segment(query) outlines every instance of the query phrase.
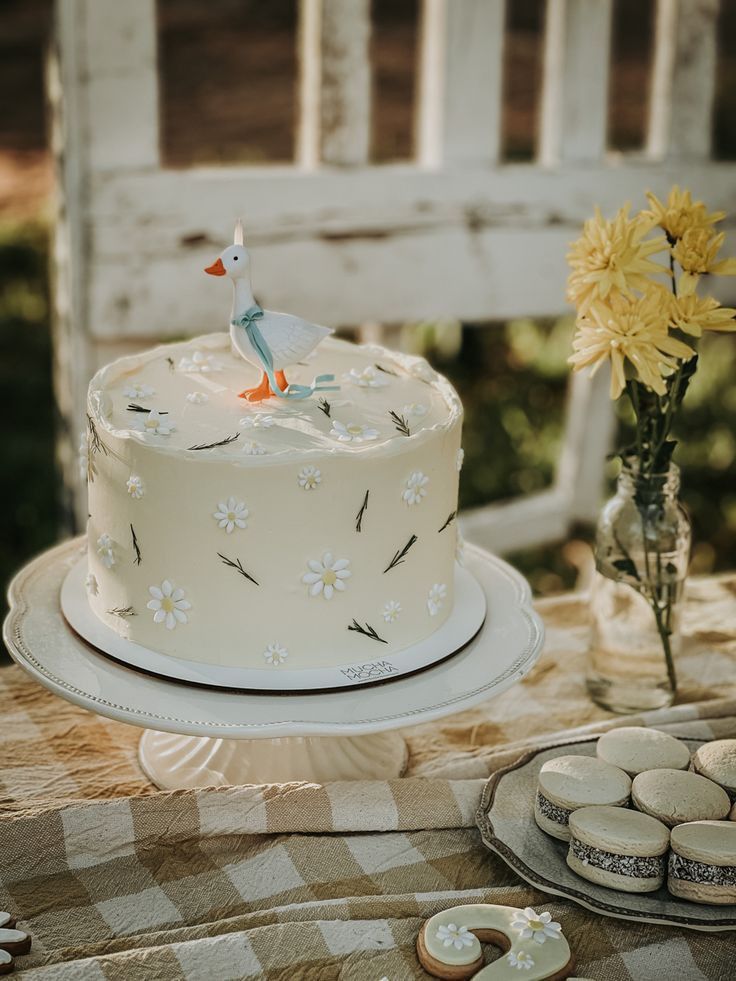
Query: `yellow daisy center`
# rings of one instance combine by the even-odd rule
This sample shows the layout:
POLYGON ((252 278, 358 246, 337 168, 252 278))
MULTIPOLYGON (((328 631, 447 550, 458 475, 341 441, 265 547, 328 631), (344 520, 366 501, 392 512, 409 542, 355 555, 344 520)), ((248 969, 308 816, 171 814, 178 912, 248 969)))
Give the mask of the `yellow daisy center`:
POLYGON ((537 919, 538 920, 529 920, 528 925, 532 930, 536 931, 543 930, 545 925, 544 923, 537 919))
POLYGON ((161 608, 167 613, 172 613, 175 607, 174 603, 171 597, 164 597, 161 603, 161 608))
POLYGON ((324 585, 332 585, 336 582, 337 576, 333 570, 325 570, 322 577, 324 585))
POLYGON ((355 424, 351 424, 347 426, 348 433, 352 435, 359 435, 362 430, 362 426, 355 424))

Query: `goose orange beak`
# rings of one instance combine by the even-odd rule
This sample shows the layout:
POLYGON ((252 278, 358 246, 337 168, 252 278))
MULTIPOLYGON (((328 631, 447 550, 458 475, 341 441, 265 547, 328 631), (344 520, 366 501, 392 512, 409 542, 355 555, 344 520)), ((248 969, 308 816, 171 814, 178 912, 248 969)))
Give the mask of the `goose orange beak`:
POLYGON ((221 258, 218 258, 212 265, 205 267, 204 271, 211 275, 218 276, 222 276, 226 275, 226 270, 221 258))

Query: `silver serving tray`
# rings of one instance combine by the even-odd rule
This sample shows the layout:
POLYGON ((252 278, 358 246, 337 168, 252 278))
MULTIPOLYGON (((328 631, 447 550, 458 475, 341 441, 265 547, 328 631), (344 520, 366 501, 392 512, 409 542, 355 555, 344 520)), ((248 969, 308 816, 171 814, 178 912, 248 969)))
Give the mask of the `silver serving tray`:
MULTIPOLYGON (((534 819, 534 803, 539 771, 546 760, 562 755, 595 756, 597 738, 582 737, 553 746, 528 752, 515 763, 493 775, 485 786, 476 818, 484 844, 503 859, 520 877, 543 892, 566 898, 589 910, 607 916, 705 931, 722 931, 736 928, 736 905, 720 906, 693 903, 674 897, 664 888, 650 894, 631 894, 599 886, 577 876, 566 864, 567 843, 550 837, 538 828, 534 819)), ((705 741, 679 737, 693 751, 705 741)))

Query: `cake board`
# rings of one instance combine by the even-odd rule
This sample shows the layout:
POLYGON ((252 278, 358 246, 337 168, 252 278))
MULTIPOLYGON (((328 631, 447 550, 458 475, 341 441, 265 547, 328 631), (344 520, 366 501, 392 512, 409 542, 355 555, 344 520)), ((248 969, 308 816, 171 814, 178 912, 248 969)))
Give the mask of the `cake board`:
POLYGON ((387 681, 422 670, 461 651, 481 629, 487 612, 485 594, 472 573, 456 564, 455 575, 454 606, 447 620, 430 636, 411 646, 395 652, 370 640, 360 658, 340 663, 345 654, 341 647, 334 665, 293 670, 283 665, 257 667, 227 666, 188 660, 157 652, 124 638, 97 617, 89 605, 85 583, 87 572, 87 557, 85 551, 70 569, 61 586, 60 597, 62 611, 67 622, 78 635, 99 651, 128 666, 163 678, 186 683, 261 693, 287 694, 325 691, 387 681))
POLYGON ((67 624, 60 607, 60 588, 69 570, 78 560, 83 538, 64 543, 38 556, 18 573, 9 587, 10 610, 2 631, 12 658, 45 688, 77 705, 111 719, 144 728, 139 754, 142 770, 161 789, 306 780, 387 779, 401 775, 406 764, 406 744, 396 729, 438 719, 499 695, 521 680, 531 669, 542 651, 543 625, 531 607, 531 594, 526 581, 505 562, 474 546, 466 547, 466 566, 483 589, 489 612, 480 631, 463 650, 446 660, 416 674, 376 685, 310 694, 265 694, 196 686, 158 678, 120 664, 86 644, 67 624))

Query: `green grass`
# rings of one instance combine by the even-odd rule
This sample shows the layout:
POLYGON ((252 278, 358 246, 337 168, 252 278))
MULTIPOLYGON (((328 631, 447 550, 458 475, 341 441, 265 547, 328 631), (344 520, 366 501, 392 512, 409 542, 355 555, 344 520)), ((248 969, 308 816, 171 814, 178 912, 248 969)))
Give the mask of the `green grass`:
MULTIPOLYGON (((409 335, 414 349, 423 350, 457 387, 466 409, 464 440, 466 459, 461 485, 461 507, 471 507, 541 490, 551 484, 563 430, 569 354, 573 328, 571 317, 550 320, 519 320, 493 326, 423 325, 409 335)), ((680 441, 674 457, 682 469, 682 496, 694 525, 693 572, 702 573, 722 571, 736 567, 736 335, 708 335, 700 344, 701 359, 674 434, 680 441)), ((562 544, 525 550, 508 557, 529 579, 535 592, 545 594, 574 586, 577 570, 562 544)), ((631 416, 625 399, 619 403, 619 446, 631 441, 631 416)), ((575 539, 592 542, 594 529, 582 526, 574 529, 575 539)), ((608 469, 608 490, 612 494, 618 465, 613 461, 608 469)))
POLYGON ((58 483, 54 463, 54 415, 51 374, 51 352, 47 274, 47 230, 40 225, 0 226, 0 388, 4 410, 1 424, 3 469, 0 515, 0 581, 4 585, 24 561, 54 541, 58 533, 58 483))

